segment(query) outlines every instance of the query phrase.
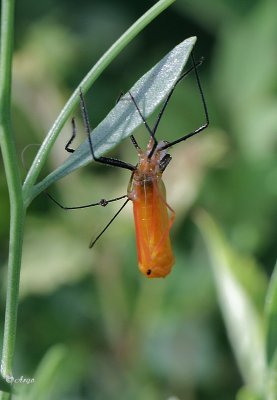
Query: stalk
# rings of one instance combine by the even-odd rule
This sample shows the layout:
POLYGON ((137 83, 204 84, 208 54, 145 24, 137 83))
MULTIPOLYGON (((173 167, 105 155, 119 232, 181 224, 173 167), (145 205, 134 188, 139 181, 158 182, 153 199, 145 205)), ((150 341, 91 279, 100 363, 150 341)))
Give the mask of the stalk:
MULTIPOLYGON (((2 0, 1 21, 1 40, 0 69, 0 143, 7 183, 10 201, 10 235, 9 246, 8 277, 6 299, 6 305, 1 366, 1 374, 4 379, 12 378, 12 368, 16 334, 19 282, 22 250, 23 228, 25 216, 25 211, 23 203, 20 174, 14 138, 11 126, 11 76, 14 28, 14 0, 2 0)), ((5 399, 10 398, 8 394, 0 393, 1 399, 5 399)))

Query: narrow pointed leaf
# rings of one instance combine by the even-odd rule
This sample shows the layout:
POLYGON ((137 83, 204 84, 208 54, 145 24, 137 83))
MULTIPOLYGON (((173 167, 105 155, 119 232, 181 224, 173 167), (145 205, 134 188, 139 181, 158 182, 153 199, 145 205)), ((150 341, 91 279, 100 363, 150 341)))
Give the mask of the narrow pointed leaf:
MULTIPOLYGON (((144 116, 148 117, 165 98, 180 75, 188 59, 194 45, 196 41, 196 37, 191 37, 182 42, 171 51, 165 57, 143 76, 136 83, 130 90, 144 116)), ((142 122, 141 118, 127 93, 116 105, 105 118, 91 133, 91 137, 96 157, 100 156, 117 145, 121 141, 132 133, 142 122)), ((40 182, 34 186, 32 196, 34 197, 54 182, 75 170, 86 165, 92 161, 88 140, 85 140, 65 162, 59 167, 40 182)))
POLYGON ((246 385, 249 385, 249 390, 258 395, 263 392, 266 375, 266 369, 264 345, 264 335, 262 319, 253 303, 251 298, 234 272, 233 263, 240 262, 240 268, 244 267, 244 260, 237 255, 226 242, 220 230, 210 216, 203 211, 197 215, 197 222, 208 249, 212 265, 219 302, 221 308, 227 331, 237 362, 246 385))
POLYGON ((18 391, 19 397, 22 400, 35 400, 39 399, 42 400, 46 400, 50 398, 52 391, 55 391, 55 387, 60 386, 58 381, 62 376, 62 374, 69 360, 68 357, 69 351, 62 345, 56 345, 51 347, 44 356, 39 365, 34 378, 34 382, 30 385, 21 385, 18 391))
POLYGON ((266 388, 267 390, 266 396, 266 400, 276 400, 277 396, 277 349, 274 354, 271 358, 271 363, 269 369, 266 388))
MULTIPOLYGON (((266 339, 267 359, 269 364, 271 363, 273 355, 277 353, 277 263, 271 278, 266 298, 265 310, 267 331, 266 339)), ((276 366, 277 364, 276 360, 275 362, 276 366)))

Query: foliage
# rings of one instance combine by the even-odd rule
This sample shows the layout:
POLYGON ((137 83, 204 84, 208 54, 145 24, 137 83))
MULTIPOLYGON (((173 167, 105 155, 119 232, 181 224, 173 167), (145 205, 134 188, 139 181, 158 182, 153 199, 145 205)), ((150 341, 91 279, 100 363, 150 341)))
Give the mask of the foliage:
MULTIPOLYGON (((15 398, 88 399, 198 399, 272 400, 276 398, 276 270, 272 273, 276 260, 276 183, 277 171, 276 148, 276 76, 277 4, 275 0, 255 1, 179 0, 117 56, 86 95, 92 126, 97 126, 113 106, 120 92, 124 92, 171 49, 187 37, 198 36, 195 58, 206 57, 199 72, 209 110, 211 125, 208 131, 185 143, 181 143, 170 151, 173 159, 165 174, 168 201, 177 214, 172 236, 177 265, 165 280, 147 280, 138 273, 131 210, 127 208, 92 251, 86 250, 91 236, 95 237, 120 206, 112 203, 106 208, 65 212, 57 208, 42 195, 34 200, 27 215, 23 252, 17 339, 13 376, 35 377, 35 385, 15 385, 15 398)), ((146 2, 103 1, 99 2, 49 2, 18 2, 15 26, 15 38, 12 121, 16 139, 18 159, 26 145, 41 143, 66 100, 92 65, 121 33, 149 7, 146 2)), ((83 204, 124 194, 129 180, 128 172, 92 164, 67 176, 48 189, 65 205, 83 204)), ((176 90, 157 133, 161 140, 171 140, 201 125, 203 114, 195 81, 191 75, 176 90)), ((70 117, 76 116, 80 144, 84 136, 77 98, 68 115, 69 119, 49 155, 47 165, 38 177, 41 181, 65 161, 64 144, 70 137, 70 117)), ((9 221, 6 183, 2 167, 0 178, 1 208, 0 243, 1 283, 5 290, 9 221)), ((127 139, 107 154, 134 163, 137 159, 132 147, 127 139)), ((29 166, 37 149, 34 145, 24 152, 24 165, 29 166)), ((148 138, 144 127, 137 127, 135 134, 142 146, 148 138)))

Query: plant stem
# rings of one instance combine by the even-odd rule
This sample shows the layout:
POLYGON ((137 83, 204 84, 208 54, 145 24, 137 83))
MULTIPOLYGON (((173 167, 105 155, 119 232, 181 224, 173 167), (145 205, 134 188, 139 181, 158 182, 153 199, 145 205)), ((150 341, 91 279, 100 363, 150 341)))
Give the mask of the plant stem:
MULTIPOLYGON (((4 332, 2 357, 1 366, 1 373, 4 378, 12 376, 12 367, 15 343, 17 318, 18 296, 21 260, 23 231, 25 212, 23 203, 20 174, 17 158, 14 138, 12 134, 11 123, 11 75, 13 44, 14 12, 14 0, 2 0, 0 69, 0 143, 10 199, 10 233, 9 250, 8 275, 4 332)), ((2 393, 1 398, 7 398, 7 394, 2 393)))
POLYGON ((25 211, 23 207, 22 196, 19 202, 18 200, 13 206, 11 204, 10 221, 10 239, 9 246, 10 250, 9 257, 7 283, 6 306, 5 316, 4 333, 1 366, 1 373, 4 378, 12 377, 12 365, 14 352, 16 332, 19 286, 22 249, 23 235, 23 230, 25 215, 25 211))
POLYGON ((32 188, 46 161, 49 153, 56 140, 59 133, 69 117, 74 108, 79 102, 79 90, 80 86, 85 94, 91 86, 105 69, 130 41, 146 26, 165 9, 176 0, 160 0, 141 17, 117 40, 99 60, 84 78, 67 102, 63 109, 57 118, 53 126, 47 135, 31 167, 24 183, 23 190, 24 203, 27 207, 33 199, 31 192, 32 188))

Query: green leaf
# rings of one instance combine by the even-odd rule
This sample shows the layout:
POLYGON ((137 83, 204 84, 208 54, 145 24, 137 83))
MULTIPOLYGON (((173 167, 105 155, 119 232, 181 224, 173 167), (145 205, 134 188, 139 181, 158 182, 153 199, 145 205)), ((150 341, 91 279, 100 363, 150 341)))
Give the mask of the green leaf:
MULTIPOLYGON (((248 385, 250 390, 257 395, 263 392, 266 373, 266 367, 264 350, 265 346, 262 320, 245 288, 238 278, 233 269, 232 263, 235 258, 238 259, 239 255, 228 245, 217 225, 208 214, 203 211, 198 213, 197 218, 197 223, 207 246, 211 261, 219 302, 221 308, 227 331, 237 362, 246 385, 248 385)), ((243 258, 241 256, 241 268, 245 267, 243 258)))
POLYGON ((49 349, 41 361, 34 378, 33 377, 34 383, 27 386, 21 384, 22 388, 19 387, 17 392, 20 396, 20 400, 35 400, 39 399, 42 400, 46 400, 50 398, 51 392, 54 388, 58 381, 61 376, 62 372, 67 364, 68 360, 68 356, 69 352, 63 345, 55 345, 49 349))
POLYGON ((266 400, 276 400, 277 396, 277 349, 271 359, 271 364, 269 369, 267 383, 266 387, 267 389, 266 400))
POLYGON ((266 346, 267 358, 269 365, 272 361, 272 357, 276 354, 277 348, 277 264, 276 264, 271 278, 268 290, 266 297, 265 307, 266 325, 267 330, 266 333, 266 346))
MULTIPOLYGON (((181 73, 188 59, 194 45, 196 41, 196 37, 191 37, 182 42, 171 51, 165 57, 143 76, 136 83, 130 90, 144 116, 147 118, 166 97, 181 73)), ((143 122, 128 94, 126 94, 116 105, 105 118, 91 133, 91 137, 96 157, 100 156, 114 147, 133 132, 143 122)), ((85 140, 76 150, 63 164, 45 178, 32 189, 32 197, 34 197, 53 183, 77 169, 86 165, 92 161, 88 140, 85 140)))

